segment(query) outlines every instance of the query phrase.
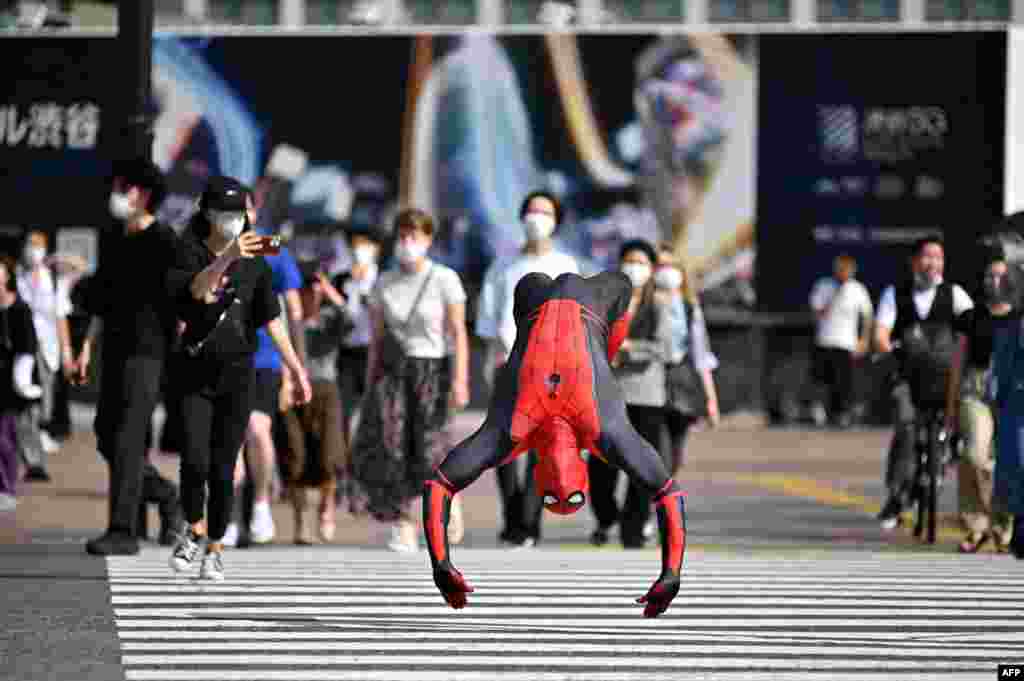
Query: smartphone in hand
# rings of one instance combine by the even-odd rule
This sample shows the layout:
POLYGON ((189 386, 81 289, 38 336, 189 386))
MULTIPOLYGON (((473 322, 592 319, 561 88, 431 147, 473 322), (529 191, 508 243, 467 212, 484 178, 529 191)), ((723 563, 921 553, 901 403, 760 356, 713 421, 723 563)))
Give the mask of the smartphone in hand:
POLYGON ((257 255, 278 255, 281 249, 282 241, 281 237, 277 235, 260 236, 260 244, 258 249, 256 252, 257 255))

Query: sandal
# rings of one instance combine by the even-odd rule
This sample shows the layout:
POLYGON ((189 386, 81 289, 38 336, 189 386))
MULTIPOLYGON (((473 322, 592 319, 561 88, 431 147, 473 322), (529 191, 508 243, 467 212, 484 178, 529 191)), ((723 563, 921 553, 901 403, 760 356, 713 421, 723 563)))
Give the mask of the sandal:
POLYGON ((334 539, 336 528, 335 514, 333 509, 325 512, 321 512, 319 520, 319 535, 322 542, 329 543, 334 539))
POLYGON ((991 533, 985 532, 978 533, 972 532, 960 543, 958 549, 960 553, 969 554, 977 553, 992 537, 991 533))

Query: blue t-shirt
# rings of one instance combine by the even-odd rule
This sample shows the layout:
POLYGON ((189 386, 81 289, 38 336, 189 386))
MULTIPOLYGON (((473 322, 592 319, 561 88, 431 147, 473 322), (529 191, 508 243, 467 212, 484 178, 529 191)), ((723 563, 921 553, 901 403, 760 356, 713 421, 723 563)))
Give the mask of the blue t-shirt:
MULTIPOLYGON (((270 267, 272 272, 274 293, 280 295, 290 290, 300 289, 302 285, 302 276, 296 260, 286 248, 282 248, 278 255, 268 256, 263 256, 270 267)), ((277 371, 281 371, 281 356, 266 330, 261 327, 258 331, 258 347, 254 357, 254 367, 258 369, 271 369, 277 371)))

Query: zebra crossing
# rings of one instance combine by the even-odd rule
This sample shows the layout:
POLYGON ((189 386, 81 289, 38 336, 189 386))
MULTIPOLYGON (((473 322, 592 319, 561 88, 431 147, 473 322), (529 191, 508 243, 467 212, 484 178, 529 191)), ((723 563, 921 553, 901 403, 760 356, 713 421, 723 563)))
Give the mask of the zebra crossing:
POLYGON ((464 611, 448 610, 433 585, 426 553, 406 555, 371 549, 317 546, 228 552, 226 582, 210 583, 170 574, 166 550, 147 549, 138 557, 108 557, 108 579, 126 679, 159 681, 438 680, 523 681, 653 681, 663 679, 857 679, 995 679, 998 663, 1024 663, 1024 564, 1006 556, 845 552, 771 557, 689 552, 681 592, 666 615, 653 620, 643 618, 635 599, 644 594, 660 568, 657 551, 539 550, 520 552, 459 548, 454 559, 475 589, 464 611))

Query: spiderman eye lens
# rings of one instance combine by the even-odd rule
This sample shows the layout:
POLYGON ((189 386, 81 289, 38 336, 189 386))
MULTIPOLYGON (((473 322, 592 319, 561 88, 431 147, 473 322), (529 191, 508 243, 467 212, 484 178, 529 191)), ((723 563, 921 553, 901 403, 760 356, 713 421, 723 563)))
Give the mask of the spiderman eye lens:
POLYGON ((570 504, 577 505, 582 503, 584 499, 582 492, 576 492, 569 496, 568 501, 570 504))
POLYGON ((558 503, 558 498, 552 495, 548 494, 543 496, 543 503, 546 505, 552 505, 558 503))

